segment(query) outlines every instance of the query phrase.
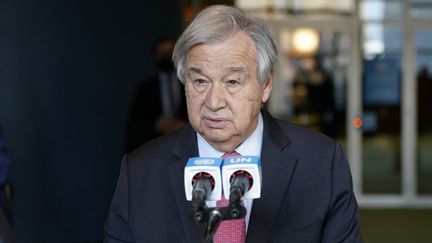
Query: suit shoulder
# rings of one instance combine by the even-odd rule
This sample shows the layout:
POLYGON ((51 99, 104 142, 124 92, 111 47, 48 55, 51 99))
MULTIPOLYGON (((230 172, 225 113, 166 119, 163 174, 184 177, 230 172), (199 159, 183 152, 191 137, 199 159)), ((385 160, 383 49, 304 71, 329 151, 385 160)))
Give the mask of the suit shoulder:
POLYGON ((335 140, 317 131, 291 123, 291 122, 281 120, 277 120, 277 122, 282 129, 288 137, 292 145, 296 146, 305 147, 305 146, 310 148, 314 147, 318 147, 322 149, 329 149, 333 150, 336 144, 335 140))
POLYGON ((136 164, 143 164, 144 161, 148 161, 144 164, 151 164, 150 161, 158 160, 158 164, 161 161, 168 161, 164 158, 171 158, 171 156, 175 156, 171 152, 176 143, 178 137, 180 132, 178 131, 171 134, 164 135, 156 138, 142 145, 128 154, 126 155, 129 166, 136 166, 136 164))

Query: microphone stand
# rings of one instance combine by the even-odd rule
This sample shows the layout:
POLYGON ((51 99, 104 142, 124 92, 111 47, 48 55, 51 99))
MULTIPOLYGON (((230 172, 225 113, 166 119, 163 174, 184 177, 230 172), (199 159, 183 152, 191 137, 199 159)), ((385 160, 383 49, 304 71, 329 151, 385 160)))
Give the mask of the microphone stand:
POLYGON ((200 233, 201 243, 213 243, 213 238, 220 224, 223 220, 238 219, 245 217, 246 213, 246 209, 241 203, 240 199, 232 203, 231 200, 229 205, 225 207, 216 207, 208 208, 204 205, 199 208, 194 207, 193 214, 194 212, 194 221, 200 233))
POLYGON ((209 209, 209 216, 208 220, 204 234, 204 237, 205 243, 213 243, 214 234, 215 234, 221 222, 224 218, 226 214, 227 211, 225 207, 218 207, 214 208, 209 209))
POLYGON ((230 203, 227 207, 218 207, 208 208, 205 204, 205 194, 197 190, 196 194, 193 194, 193 198, 192 203, 194 216, 193 217, 200 233, 201 243, 213 243, 213 238, 220 224, 223 220, 238 219, 245 217, 246 213, 246 208, 241 204, 241 200, 250 184, 249 180, 246 176, 242 175, 235 178, 230 190, 230 195, 229 199, 230 203))

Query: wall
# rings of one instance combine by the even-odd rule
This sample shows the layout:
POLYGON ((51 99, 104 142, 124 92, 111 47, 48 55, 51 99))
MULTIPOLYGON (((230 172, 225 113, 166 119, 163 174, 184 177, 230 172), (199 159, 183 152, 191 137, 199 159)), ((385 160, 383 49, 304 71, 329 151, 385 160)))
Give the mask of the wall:
POLYGON ((124 137, 127 114, 136 83, 153 72, 154 66, 151 62, 149 49, 152 42, 162 35, 176 36, 181 28, 181 1, 172 0, 158 1, 139 1, 103 0, 96 1, 0 0, 0 119, 13 163, 11 178, 15 192, 13 208, 15 229, 20 242, 87 242, 100 240, 103 236, 103 224, 106 217, 124 148, 124 137))

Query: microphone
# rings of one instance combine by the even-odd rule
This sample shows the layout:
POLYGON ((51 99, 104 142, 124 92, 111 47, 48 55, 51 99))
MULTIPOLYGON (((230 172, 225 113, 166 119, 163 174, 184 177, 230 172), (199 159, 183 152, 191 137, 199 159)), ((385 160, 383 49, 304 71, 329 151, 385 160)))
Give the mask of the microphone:
POLYGON ((210 211, 209 216, 208 222, 206 228, 205 227, 204 239, 209 240, 213 239, 213 237, 216 232, 218 228, 220 223, 222 222, 223 218, 224 217, 223 212, 221 212, 219 208, 214 208, 214 209, 210 211))
POLYGON ((224 158, 222 169, 222 174, 223 188, 225 195, 230 191, 230 202, 233 203, 240 201, 242 199, 253 199, 260 198, 261 194, 261 165, 260 158, 256 156, 235 156, 231 157, 224 158))
POLYGON ((231 186, 230 189, 230 201, 232 202, 236 202, 241 200, 241 199, 245 194, 245 193, 251 189, 253 184, 253 179, 252 175, 248 172, 244 170, 236 170, 231 176, 229 181, 231 186))
POLYGON ((205 158, 195 157, 189 159, 185 167, 184 174, 184 182, 186 197, 187 201, 192 201, 197 203, 204 204, 206 200, 219 200, 222 194, 221 171, 222 159, 218 158, 205 158))

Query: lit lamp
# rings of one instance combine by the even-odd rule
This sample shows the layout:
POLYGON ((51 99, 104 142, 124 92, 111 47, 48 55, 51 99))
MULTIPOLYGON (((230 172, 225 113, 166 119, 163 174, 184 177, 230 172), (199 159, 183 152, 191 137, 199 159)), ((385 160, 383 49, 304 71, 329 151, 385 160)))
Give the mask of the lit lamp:
POLYGON ((290 55, 296 57, 310 57, 315 55, 318 49, 319 43, 319 35, 317 31, 313 29, 309 28, 298 28, 293 31, 291 37, 291 46, 290 55))

